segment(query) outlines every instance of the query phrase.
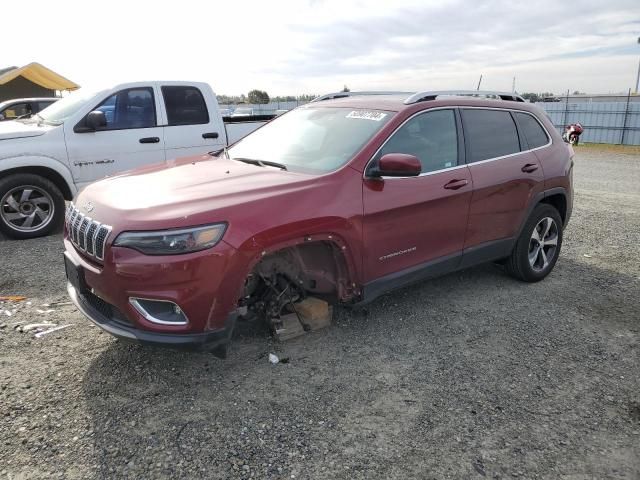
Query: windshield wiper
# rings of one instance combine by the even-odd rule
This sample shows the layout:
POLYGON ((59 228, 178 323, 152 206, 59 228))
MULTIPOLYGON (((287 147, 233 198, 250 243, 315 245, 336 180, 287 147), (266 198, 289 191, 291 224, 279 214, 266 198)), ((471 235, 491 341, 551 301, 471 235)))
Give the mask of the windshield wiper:
POLYGON ((246 158, 240 157, 235 157, 231 159, 234 160, 241 161, 241 162, 255 165, 263 167, 269 166, 279 168, 283 170, 287 170, 286 165, 276 162, 246 158))

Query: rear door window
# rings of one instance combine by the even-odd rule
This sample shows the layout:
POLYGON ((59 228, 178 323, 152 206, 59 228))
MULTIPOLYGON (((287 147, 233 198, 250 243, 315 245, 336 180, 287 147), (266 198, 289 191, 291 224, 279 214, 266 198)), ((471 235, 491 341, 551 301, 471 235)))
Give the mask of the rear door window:
POLYGON ((458 146, 456 122, 454 110, 435 110, 421 114, 411 119, 396 131, 375 157, 375 162, 385 154, 390 153, 402 153, 416 156, 420 160, 422 173, 426 173, 453 167, 458 164, 458 146))
POLYGON ((468 146, 467 162, 476 162, 520 152, 520 145, 516 126, 510 112, 501 110, 462 109, 465 142, 468 146))
POLYGON ((537 148, 545 145, 550 141, 545 131, 538 121, 530 114, 516 112, 514 115, 516 117, 519 127, 524 135, 529 147, 527 148, 532 149, 537 148))
POLYGON ((161 89, 163 94, 168 120, 168 126, 209 124, 209 117, 205 100, 201 92, 198 88, 191 86, 162 86, 161 89))

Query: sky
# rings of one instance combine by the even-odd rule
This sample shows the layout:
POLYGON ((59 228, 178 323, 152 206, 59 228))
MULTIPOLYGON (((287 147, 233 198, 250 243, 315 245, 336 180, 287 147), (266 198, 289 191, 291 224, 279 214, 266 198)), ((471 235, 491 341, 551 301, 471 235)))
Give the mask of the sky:
POLYGON ((38 62, 87 88, 104 88, 129 81, 150 80, 184 80, 209 82, 218 94, 239 95, 257 87, 273 95, 318 94, 341 90, 345 84, 352 90, 400 90, 475 89, 482 73, 482 89, 511 91, 514 76, 517 92, 564 92, 577 90, 590 93, 624 92, 634 88, 640 55, 640 2, 636 0, 585 1, 580 2, 483 0, 402 0, 371 2, 356 0, 288 0, 256 1, 243 0, 119 1, 96 2, 81 0, 58 2, 2 0, 2 17, 14 19, 0 46, 0 67, 38 62))

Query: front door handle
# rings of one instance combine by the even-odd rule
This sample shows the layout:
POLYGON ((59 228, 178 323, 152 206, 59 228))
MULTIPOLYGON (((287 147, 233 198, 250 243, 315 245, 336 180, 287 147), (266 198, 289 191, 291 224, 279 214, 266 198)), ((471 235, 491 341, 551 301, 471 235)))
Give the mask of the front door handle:
POLYGON ((538 165, 536 164, 527 164, 522 167, 521 171, 525 173, 531 173, 537 170, 538 169, 538 165))
POLYGON ((205 139, 217 139, 219 136, 218 132, 207 132, 202 134, 202 138, 205 139))
POLYGON ((139 139, 139 142, 143 144, 150 143, 159 143, 160 141, 159 137, 145 137, 139 139))
POLYGON ((456 190, 465 186, 469 183, 466 179, 454 179, 444 185, 444 188, 447 189, 456 190))

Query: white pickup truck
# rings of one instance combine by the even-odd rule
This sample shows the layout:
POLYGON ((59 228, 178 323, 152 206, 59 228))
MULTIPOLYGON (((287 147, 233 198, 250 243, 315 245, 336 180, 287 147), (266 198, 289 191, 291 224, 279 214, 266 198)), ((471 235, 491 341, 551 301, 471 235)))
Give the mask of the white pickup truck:
POLYGON ((208 84, 193 82, 138 82, 123 84, 96 93, 80 90, 62 99, 29 119, 0 122, 0 231, 13 238, 30 238, 46 235, 62 223, 65 209, 64 200, 71 200, 77 191, 87 184, 103 177, 143 165, 218 150, 237 141, 265 123, 269 118, 227 119, 223 121, 214 92, 208 84))

